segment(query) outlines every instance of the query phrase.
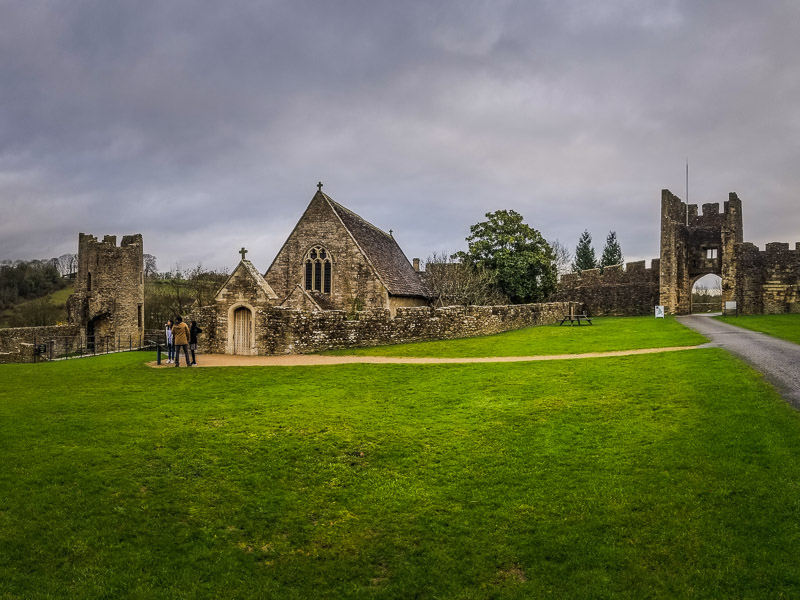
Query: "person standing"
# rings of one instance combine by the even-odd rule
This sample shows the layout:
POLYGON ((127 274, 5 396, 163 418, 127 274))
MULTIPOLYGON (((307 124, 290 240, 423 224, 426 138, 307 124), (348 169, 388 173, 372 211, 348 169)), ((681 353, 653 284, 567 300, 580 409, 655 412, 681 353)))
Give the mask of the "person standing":
POLYGON ((168 354, 168 359, 167 364, 172 364, 174 357, 174 352, 173 335, 172 330, 173 324, 171 319, 168 319, 165 325, 165 330, 166 342, 168 354))
POLYGON ((192 321, 190 329, 190 338, 189 343, 191 352, 192 360, 191 365, 193 366, 197 364, 196 362, 197 338, 198 334, 202 333, 202 329, 197 325, 196 321, 192 321))
POLYGON ((179 367, 181 350, 182 350, 186 359, 187 367, 192 367, 189 357, 188 346, 190 333, 189 328, 179 315, 175 319, 175 323, 172 328, 173 338, 175 349, 175 367, 179 367))

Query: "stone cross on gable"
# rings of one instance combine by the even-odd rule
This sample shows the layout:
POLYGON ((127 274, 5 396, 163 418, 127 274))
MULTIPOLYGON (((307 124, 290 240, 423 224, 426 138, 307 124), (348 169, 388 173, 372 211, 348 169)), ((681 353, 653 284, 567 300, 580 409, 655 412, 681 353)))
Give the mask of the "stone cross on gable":
POLYGON ((323 185, 323 183, 322 182, 318 182, 317 186, 319 191, 321 192, 323 185))
POLYGON ((243 246, 239 252, 240 253, 242 257, 242 261, 245 260, 245 256, 248 251, 243 246))

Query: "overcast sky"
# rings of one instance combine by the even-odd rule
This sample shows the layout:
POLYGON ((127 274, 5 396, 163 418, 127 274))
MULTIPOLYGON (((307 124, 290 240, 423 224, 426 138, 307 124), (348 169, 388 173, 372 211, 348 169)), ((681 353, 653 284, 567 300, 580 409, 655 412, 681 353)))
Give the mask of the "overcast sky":
POLYGON ((691 203, 723 202, 731 190, 742 198, 746 241, 800 241, 800 2, 736 0, 672 2, 668 0, 487 2, 291 0, 286 2, 157 0, 68 2, 0 0, 0 259, 45 258, 77 250, 77 234, 144 234, 145 252, 156 255, 160 270, 197 266, 233 269, 243 245, 259 270, 266 270, 322 180, 326 194, 384 230, 391 230, 409 258, 465 248, 469 227, 490 211, 513 208, 549 240, 559 239, 573 251, 582 230, 591 231, 598 256, 610 229, 617 232, 626 260, 651 259, 659 254, 660 189, 667 188, 684 198, 687 159, 691 203))

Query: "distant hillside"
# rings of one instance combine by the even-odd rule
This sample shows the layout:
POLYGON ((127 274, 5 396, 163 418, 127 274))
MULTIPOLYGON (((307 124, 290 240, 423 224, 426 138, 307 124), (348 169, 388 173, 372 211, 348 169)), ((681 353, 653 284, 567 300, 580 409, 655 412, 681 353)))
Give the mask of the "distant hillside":
POLYGON ((0 313, 0 327, 23 327, 28 326, 51 325, 67 321, 66 302, 68 298, 74 291, 74 283, 69 286, 50 293, 38 298, 24 300, 5 310, 0 313))

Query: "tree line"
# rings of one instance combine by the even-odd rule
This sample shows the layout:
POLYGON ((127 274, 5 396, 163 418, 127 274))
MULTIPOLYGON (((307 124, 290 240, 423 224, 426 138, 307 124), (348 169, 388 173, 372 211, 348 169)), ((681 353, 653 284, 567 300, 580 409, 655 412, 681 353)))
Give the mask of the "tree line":
POLYGON ((622 264, 624 259, 620 245, 617 239, 615 231, 610 231, 607 237, 606 242, 600 260, 597 260, 594 249, 592 245, 592 237, 588 230, 584 230, 579 239, 575 252, 575 259, 572 264, 572 271, 579 273, 584 270, 597 268, 604 269, 605 267, 622 264))
POLYGON ((620 264, 624 261, 622 251, 614 231, 610 231, 600 261, 596 259, 591 237, 587 229, 579 238, 574 255, 558 239, 548 242, 539 231, 525 223, 522 215, 512 210, 501 210, 485 214, 487 219, 470 227, 470 234, 466 239, 468 249, 451 254, 439 253, 431 256, 426 260, 424 277, 439 306, 452 305, 485 305, 541 302, 546 300, 556 291, 558 276, 568 273, 620 264))
POLYGON ((67 282, 62 275, 61 271, 56 263, 57 259, 49 259, 47 260, 13 261, 3 261, 0 265, 0 310, 5 310, 23 301, 38 298, 63 288, 67 286, 67 282))
POLYGON ((202 307, 213 302, 215 294, 228 277, 228 271, 207 269, 200 264, 192 268, 182 270, 177 266, 169 272, 158 273, 155 258, 153 256, 148 269, 148 259, 145 260, 145 329, 160 329, 168 319, 174 319, 177 315, 185 316, 194 305, 202 307))
MULTIPOLYGON (((69 285, 77 270, 77 254, 65 254, 56 258, 41 260, 0 261, 0 311, 7 311, 1 320, 2 325, 15 327, 55 325, 66 320, 65 306, 51 301, 49 295, 69 285)), ((213 301, 214 295, 229 274, 224 270, 218 271, 205 268, 200 264, 190 269, 181 269, 177 266, 170 271, 158 272, 156 256, 144 254, 145 294, 145 327, 149 329, 159 329, 167 319, 188 313, 192 305, 204 306, 213 301)))

